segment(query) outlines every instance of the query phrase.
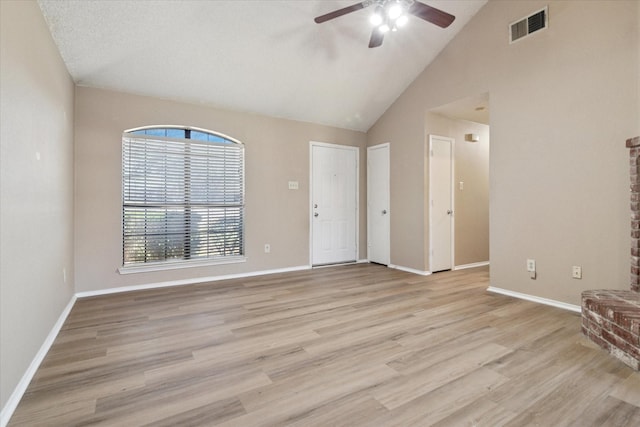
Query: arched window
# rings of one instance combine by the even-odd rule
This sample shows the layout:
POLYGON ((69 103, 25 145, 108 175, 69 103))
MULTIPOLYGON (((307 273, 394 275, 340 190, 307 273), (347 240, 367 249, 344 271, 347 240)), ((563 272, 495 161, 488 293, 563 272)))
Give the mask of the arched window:
POLYGON ((244 144, 227 136, 210 131, 189 127, 163 126, 138 128, 124 132, 122 140, 123 167, 122 171, 123 267, 183 261, 227 261, 244 257, 244 144))

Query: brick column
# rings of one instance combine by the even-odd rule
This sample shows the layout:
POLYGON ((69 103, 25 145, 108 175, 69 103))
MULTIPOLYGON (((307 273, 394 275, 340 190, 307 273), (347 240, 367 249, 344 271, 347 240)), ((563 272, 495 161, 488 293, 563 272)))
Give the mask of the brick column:
POLYGON ((631 267, 630 286, 632 291, 636 292, 640 292, 640 176, 639 172, 640 168, 640 136, 626 140, 626 145, 630 150, 630 182, 631 234, 631 267))

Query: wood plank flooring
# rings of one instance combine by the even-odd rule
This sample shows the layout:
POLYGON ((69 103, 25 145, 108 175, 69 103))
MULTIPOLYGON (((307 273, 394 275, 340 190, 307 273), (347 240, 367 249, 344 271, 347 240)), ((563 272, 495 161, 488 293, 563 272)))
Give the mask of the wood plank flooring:
POLYGON ((251 278, 79 299, 10 421, 10 425, 227 426, 640 426, 640 375, 581 337, 579 314, 486 292, 489 267, 441 273, 424 277, 376 265, 360 264, 251 278))

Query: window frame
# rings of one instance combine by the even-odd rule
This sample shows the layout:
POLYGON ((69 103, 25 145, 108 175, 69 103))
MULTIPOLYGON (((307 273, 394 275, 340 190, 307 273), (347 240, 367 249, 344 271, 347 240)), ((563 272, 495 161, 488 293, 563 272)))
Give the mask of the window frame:
MULTIPOLYGON (((122 162, 120 171, 121 177, 121 239, 121 260, 118 270, 120 274, 198 267, 210 265, 217 265, 239 263, 246 261, 245 247, 246 243, 246 222, 245 217, 246 202, 245 181, 246 177, 245 162, 245 146, 241 141, 219 132, 192 126, 170 125, 153 125, 127 129, 122 134, 121 145, 122 162), (159 261, 150 261, 125 263, 125 211, 127 203, 125 199, 125 138, 146 137, 175 142, 184 142, 192 140, 202 144, 203 139, 189 138, 192 132, 207 134, 224 141, 210 141, 217 145, 230 143, 239 145, 242 152, 240 162, 242 170, 240 192, 242 203, 238 205, 240 209, 240 241, 239 254, 201 257, 192 259, 188 258, 166 258, 159 261), (185 132, 185 137, 148 135, 137 133, 149 130, 170 130, 173 129, 185 132)), ((183 240, 189 237, 191 231, 185 225, 183 240)), ((193 205, 189 203, 184 203, 185 212, 190 211, 193 205)), ((185 178, 185 190, 190 185, 185 178)), ((184 156, 186 162, 190 157, 184 156)), ((189 249, 191 243, 189 238, 189 249)))

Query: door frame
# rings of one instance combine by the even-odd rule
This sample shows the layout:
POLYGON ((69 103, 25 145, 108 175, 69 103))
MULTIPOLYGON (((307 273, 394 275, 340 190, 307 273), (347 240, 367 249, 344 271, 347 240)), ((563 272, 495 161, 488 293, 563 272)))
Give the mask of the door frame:
POLYGON ((388 267, 391 263, 391 253, 390 240, 391 236, 390 229, 391 216, 390 201, 390 181, 391 177, 390 170, 390 142, 389 142, 367 147, 367 259, 371 261, 370 256, 371 228, 372 223, 371 218, 371 210, 369 204, 371 187, 370 183, 371 179, 370 175, 371 171, 369 165, 369 152, 376 149, 386 149, 387 153, 387 163, 386 167, 388 172, 387 177, 387 197, 388 203, 386 219, 389 225, 387 231, 387 255, 386 264, 388 267))
MULTIPOLYGON (((355 166, 355 195, 356 201, 355 206, 356 208, 354 213, 355 217, 355 258, 357 263, 359 259, 359 226, 360 196, 359 192, 360 184, 360 147, 330 143, 315 141, 309 141, 309 201, 308 205, 309 231, 309 266, 314 269, 313 258, 313 211, 312 207, 313 201, 313 147, 316 146, 328 148, 348 150, 355 152, 356 165, 355 166)), ((323 265, 319 265, 316 267, 323 267, 323 265)))
POLYGON ((450 229, 451 249, 450 257, 451 261, 451 266, 450 270, 453 271, 455 267, 455 194, 454 189, 455 167, 455 139, 451 137, 447 137, 433 134, 428 134, 428 141, 426 142, 427 150, 428 164, 429 192, 428 197, 429 219, 429 271, 433 272, 433 232, 432 234, 433 221, 431 197, 433 189, 432 170, 432 158, 431 154, 432 148, 432 143, 434 138, 448 140, 451 148, 450 163, 451 176, 450 177, 450 183, 451 211, 452 209, 450 229))

